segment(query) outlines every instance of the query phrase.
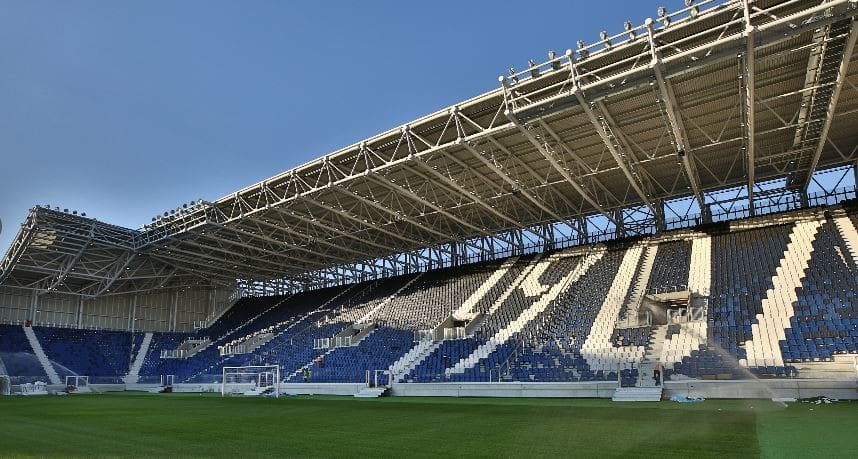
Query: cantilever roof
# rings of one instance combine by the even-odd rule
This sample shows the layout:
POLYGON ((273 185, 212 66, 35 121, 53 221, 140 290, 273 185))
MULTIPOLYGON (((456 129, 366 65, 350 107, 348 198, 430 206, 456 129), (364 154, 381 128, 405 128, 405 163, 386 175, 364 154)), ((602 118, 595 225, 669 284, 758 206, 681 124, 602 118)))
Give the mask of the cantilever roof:
POLYGON ((659 201, 690 195, 701 199, 704 192, 786 176, 791 189, 805 188, 814 169, 856 161, 858 129, 858 65, 854 57, 856 3, 851 1, 761 0, 752 3, 708 1, 604 39, 502 80, 497 89, 360 142, 209 203, 202 203, 141 230, 128 230, 41 208, 34 209, 0 267, 0 285, 91 295, 200 283, 295 278, 314 272, 460 241, 596 214, 614 218, 613 210, 637 205, 652 214, 660 213, 659 201))

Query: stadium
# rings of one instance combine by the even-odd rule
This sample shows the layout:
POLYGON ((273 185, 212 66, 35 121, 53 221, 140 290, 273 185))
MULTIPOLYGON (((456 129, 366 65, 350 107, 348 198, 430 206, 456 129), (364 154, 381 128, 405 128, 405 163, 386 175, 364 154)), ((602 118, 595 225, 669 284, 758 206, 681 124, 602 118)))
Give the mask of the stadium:
POLYGON ((218 199, 189 201, 134 230, 46 204, 31 208, 0 265, 0 456, 229 456, 474 455, 740 456, 817 455, 853 457, 858 387, 858 63, 855 57, 858 5, 855 0, 699 0, 600 37, 498 77, 495 89, 341 149, 218 199))

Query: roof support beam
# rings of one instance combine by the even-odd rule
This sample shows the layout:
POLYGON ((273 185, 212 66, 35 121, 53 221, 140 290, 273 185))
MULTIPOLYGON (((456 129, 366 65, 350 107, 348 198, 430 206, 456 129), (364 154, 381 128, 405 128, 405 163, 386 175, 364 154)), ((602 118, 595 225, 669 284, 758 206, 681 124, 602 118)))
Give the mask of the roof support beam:
POLYGON ((385 176, 371 172, 367 177, 380 184, 391 189, 404 196, 418 202, 422 205, 429 208, 462 226, 466 227, 485 236, 491 236, 491 234, 484 229, 478 227, 448 212, 439 206, 432 203, 408 189, 387 179, 385 176))
POLYGON ((692 190, 704 219, 709 220, 709 214, 696 169, 691 161, 690 154, 691 148, 686 133, 684 123, 680 115, 681 111, 671 82, 664 74, 664 67, 659 49, 655 46, 653 21, 648 19, 646 23, 652 58, 652 66, 672 133, 675 141, 676 153, 680 158, 692 190))
POLYGON ((128 266, 135 258, 137 254, 128 250, 121 258, 114 261, 113 268, 103 280, 92 286, 95 292, 84 296, 91 299, 99 297, 103 293, 108 292, 113 285, 123 273, 128 266))
MULTIPOLYGON (((607 195, 614 199, 620 206, 622 203, 602 182, 598 177, 598 172, 585 163, 581 157, 570 147, 566 144, 555 130, 544 119, 540 119, 538 122, 542 128, 546 131, 563 150, 565 154, 571 156, 575 161, 585 172, 579 175, 579 177, 590 177, 593 182, 607 195)), ((607 169, 602 170, 607 172, 607 169)))
MULTIPOLYGON (((421 157, 415 160, 416 164, 447 185, 448 188, 451 188, 472 202, 490 213, 512 225, 517 229, 526 230, 526 227, 520 222, 502 213, 486 202, 481 198, 450 179, 428 165, 421 157)), ((541 237, 545 240, 544 236, 533 233, 541 237)))
POLYGON ((356 223, 368 229, 380 232, 391 238, 397 239, 408 244, 420 246, 426 244, 422 241, 418 241, 398 233, 389 230, 382 225, 375 222, 365 221, 346 211, 334 207, 317 199, 305 196, 305 201, 309 202, 321 208, 336 214, 348 220, 356 223))
POLYGON ((754 0, 742 0, 745 22, 746 50, 744 54, 744 71, 743 75, 744 99, 743 109, 747 153, 747 190, 750 215, 755 215, 754 206, 755 162, 756 158, 755 143, 755 67, 755 40, 756 30, 751 21, 751 4, 754 0))
POLYGON ((464 242, 451 235, 437 230, 417 221, 406 215, 397 212, 373 200, 367 198, 348 189, 341 186, 335 186, 334 189, 347 194, 367 205, 390 215, 391 217, 399 219, 408 223, 415 227, 440 237, 444 240, 456 240, 459 242, 464 242))
POLYGON ((524 188, 492 162, 485 158, 484 153, 479 151, 467 142, 463 141, 459 144, 469 152, 496 175, 511 186, 534 205, 557 221, 566 220, 541 202, 528 190, 524 188))
POLYGON ((840 65, 831 97, 826 113, 826 117, 820 133, 819 139, 810 164, 802 189, 806 192, 812 180, 813 175, 818 165, 820 157, 828 138, 828 134, 833 120, 836 108, 843 84, 847 76, 848 69, 858 36, 858 24, 853 17, 850 32, 846 40, 843 53, 843 57, 840 65))
MULTIPOLYGON (((290 218, 295 218, 312 226, 320 228, 324 231, 330 230, 335 234, 361 242, 370 245, 377 246, 377 244, 365 241, 349 233, 335 228, 331 228, 327 225, 307 218, 298 214, 286 213, 278 208, 272 208, 277 212, 290 218)), ((367 253, 356 250, 342 245, 334 244, 317 235, 310 235, 285 228, 279 228, 285 231, 308 239, 312 239, 316 242, 321 242, 334 248, 343 251, 351 253, 359 257, 368 257, 367 253)))
POLYGON ((557 161, 553 156, 525 126, 523 126, 512 110, 506 110, 505 114, 510 121, 514 124, 525 137, 561 176, 575 189, 577 193, 597 211, 604 216, 610 221, 616 223, 612 214, 600 205, 595 198, 592 197, 557 161))
MULTIPOLYGON (((496 148, 505 154, 518 166, 527 171, 529 175, 539 181, 540 184, 544 185, 548 185, 549 183, 546 178, 541 176, 529 165, 523 161, 493 137, 488 134, 485 138, 496 148)), ((560 198, 571 210, 579 207, 570 200, 568 196, 553 189, 553 187, 547 187, 547 191, 560 198)), ((469 141, 461 139, 464 143, 469 141)))
MULTIPOLYGON (((217 224, 216 228, 220 230, 236 234, 245 237, 266 242, 272 244, 276 247, 283 246, 305 253, 312 256, 322 256, 322 258, 327 258, 331 260, 339 260, 332 257, 325 257, 318 253, 299 245, 276 239, 260 234, 253 233, 240 228, 235 224, 228 226, 217 224)), ((262 226, 265 226, 280 231, 284 231, 284 228, 268 223, 255 217, 248 217, 245 221, 262 226)), ((322 267, 327 266, 327 264, 311 261, 303 257, 299 260, 322 267)))
MULTIPOLYGON (((88 242, 80 246, 79 250, 61 269, 52 283, 45 288, 44 293, 50 292, 65 281, 71 271, 75 266, 89 247, 90 243, 88 242)), ((94 221, 90 228, 90 242, 94 236, 94 221)))
POLYGON ((590 104, 586 101, 577 76, 574 77, 575 84, 574 93, 581 107, 598 134, 602 139, 611 155, 640 199, 651 211, 653 215, 658 215, 658 211, 642 188, 642 181, 638 172, 630 169, 623 158, 631 158, 631 150, 626 146, 621 134, 601 101, 595 103, 601 113, 601 117, 597 116, 590 104))

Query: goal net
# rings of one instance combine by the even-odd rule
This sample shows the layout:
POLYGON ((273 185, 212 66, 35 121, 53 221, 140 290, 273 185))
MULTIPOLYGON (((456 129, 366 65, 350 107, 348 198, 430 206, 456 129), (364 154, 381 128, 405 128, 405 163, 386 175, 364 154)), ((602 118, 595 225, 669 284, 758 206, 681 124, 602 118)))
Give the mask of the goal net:
POLYGON ((65 376, 65 383, 67 392, 90 392, 91 390, 89 383, 89 376, 65 376))
POLYGON ((279 365, 259 365, 253 366, 224 367, 221 383, 221 390, 222 396, 231 395, 246 395, 250 396, 271 395, 275 397, 279 397, 280 389, 280 369, 279 365))

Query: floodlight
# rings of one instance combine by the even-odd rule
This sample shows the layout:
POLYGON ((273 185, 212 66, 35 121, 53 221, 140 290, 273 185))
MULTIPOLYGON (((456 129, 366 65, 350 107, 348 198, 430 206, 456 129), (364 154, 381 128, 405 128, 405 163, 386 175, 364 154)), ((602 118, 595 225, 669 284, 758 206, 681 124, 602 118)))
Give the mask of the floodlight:
POLYGON ((510 67, 508 71, 510 78, 514 83, 518 83, 518 78, 516 74, 517 73, 515 69, 511 67, 510 67))
POLYGON ((578 40, 576 43, 578 47, 578 53, 581 59, 586 59, 589 55, 589 51, 584 47, 586 46, 583 40, 578 40))
POLYGON ((528 62, 530 69, 530 73, 532 78, 536 78, 540 76, 540 72, 538 67, 536 63, 531 59, 529 59, 528 62))
POLYGON ((557 56, 556 52, 553 50, 548 51, 548 56, 551 61, 551 66, 554 70, 558 70, 561 68, 561 64, 557 59, 556 61, 557 56))
POLYGON ((624 28, 627 32, 630 40, 634 40, 636 37, 636 32, 632 29, 634 28, 633 24, 629 21, 624 22, 624 28))
POLYGON ((599 33, 601 40, 606 48, 610 48, 612 45, 611 41, 609 39, 609 35, 606 30, 599 33))
POLYGON ((663 25, 665 28, 669 26, 671 22, 671 19, 667 12, 666 8, 662 6, 658 8, 657 12, 660 20, 662 21, 663 25))

